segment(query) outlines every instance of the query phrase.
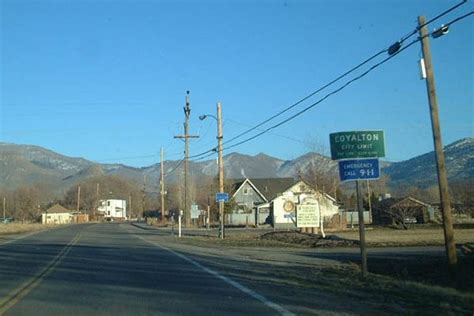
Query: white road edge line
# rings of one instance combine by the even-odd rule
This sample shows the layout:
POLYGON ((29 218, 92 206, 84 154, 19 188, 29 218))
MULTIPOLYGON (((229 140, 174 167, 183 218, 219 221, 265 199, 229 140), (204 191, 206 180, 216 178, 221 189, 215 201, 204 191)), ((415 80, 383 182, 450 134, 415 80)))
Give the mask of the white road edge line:
POLYGON ((0 246, 6 245, 20 240, 31 236, 41 232, 44 230, 39 230, 37 231, 29 232, 25 234, 20 235, 11 239, 0 242, 0 246))
POLYGON ((231 279, 218 273, 218 272, 206 267, 192 259, 182 254, 164 246, 160 244, 146 239, 141 236, 134 234, 136 237, 141 239, 146 242, 163 249, 168 251, 199 268, 231 285, 241 291, 247 294, 271 308, 276 311, 281 315, 287 316, 291 316, 295 315, 281 306, 277 304, 272 302, 266 298, 262 295, 231 279))

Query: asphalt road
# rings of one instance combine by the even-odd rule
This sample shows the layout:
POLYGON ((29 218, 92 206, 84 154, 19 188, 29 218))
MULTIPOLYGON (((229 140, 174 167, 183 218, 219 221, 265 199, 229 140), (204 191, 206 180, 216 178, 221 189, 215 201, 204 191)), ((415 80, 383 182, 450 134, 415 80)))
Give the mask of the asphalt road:
POLYGON ((238 314, 258 315, 275 314, 291 314, 283 307, 267 299, 254 291, 205 267, 185 256, 163 248, 157 244, 148 241, 146 233, 127 224, 86 224, 70 226, 38 233, 0 246, 0 314, 7 315, 155 315, 166 314, 181 315, 238 314))
MULTIPOLYGON (((103 223, 72 225, 28 235, 0 244, 0 315, 234 315, 290 315, 294 314, 341 315, 389 314, 412 313, 438 311, 438 304, 450 305, 442 300, 422 300, 413 303, 409 294, 405 300, 399 299, 407 291, 402 286, 382 283, 381 287, 367 286, 349 271, 352 262, 358 262, 360 257, 358 248, 337 249, 271 248, 250 247, 246 248, 213 246, 197 247, 173 237, 170 230, 147 227, 140 228, 127 223, 103 223)), ((444 259, 443 247, 418 247, 412 248, 369 249, 369 270, 376 273, 394 267, 416 265, 414 271, 427 270, 429 265, 438 270, 444 259)), ((453 298, 445 298, 448 303, 453 298)))

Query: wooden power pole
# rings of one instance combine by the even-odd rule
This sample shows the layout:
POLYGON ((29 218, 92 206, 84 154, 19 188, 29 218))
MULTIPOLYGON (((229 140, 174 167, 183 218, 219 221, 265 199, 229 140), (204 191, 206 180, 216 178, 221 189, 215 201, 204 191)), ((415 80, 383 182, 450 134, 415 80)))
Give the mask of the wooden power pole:
POLYGON ((129 194, 128 198, 128 202, 129 216, 130 221, 132 218, 132 198, 131 194, 129 194))
POLYGON ((358 213, 359 229, 360 247, 361 257, 361 261, 362 277, 366 277, 368 273, 367 262, 367 255, 365 237, 365 227, 364 218, 363 199, 361 189, 362 191, 362 187, 359 180, 357 180, 356 183, 357 205, 358 213))
POLYGON ((163 148, 161 148, 160 153, 160 185, 161 205, 161 219, 163 219, 165 215, 165 191, 164 172, 164 152, 163 148))
POLYGON ((426 25, 426 21, 424 16, 419 16, 418 19, 422 50, 425 65, 426 75, 426 83, 428 95, 435 151, 437 171, 444 231, 445 245, 449 265, 451 269, 455 267, 457 263, 457 258, 451 213, 451 207, 449 197, 447 174, 442 142, 438 108, 438 103, 436 93, 433 67, 432 65, 431 54, 428 35, 429 35, 426 25))
MULTIPOLYGON (((218 158, 219 180, 219 192, 224 193, 224 174, 223 151, 223 140, 222 117, 222 111, 221 104, 219 101, 217 104, 217 116, 218 134, 217 139, 218 137, 218 158)), ((224 240, 225 234, 225 223, 224 219, 225 215, 224 208, 224 201, 219 201, 219 207, 220 221, 221 231, 220 238, 224 240)))
POLYGON ((146 193, 146 176, 145 174, 143 180, 143 184, 142 201, 142 212, 141 217, 144 218, 145 207, 146 193))
POLYGON ((100 192, 100 183, 96 183, 96 209, 94 215, 94 220, 98 219, 97 218, 97 216, 100 204, 99 194, 100 192))
POLYGON ((189 197, 189 185, 188 181, 189 171, 189 138, 198 138, 198 136, 189 135, 189 119, 191 111, 189 96, 189 91, 187 91, 185 101, 186 103, 184 109, 185 116, 184 131, 184 135, 173 136, 175 138, 184 139, 185 145, 185 150, 184 155, 185 153, 184 164, 184 187, 185 185, 184 192, 185 190, 184 209, 185 223, 186 227, 190 227, 191 223, 191 219, 189 197))
POLYGON ((81 188, 82 187, 78 186, 77 195, 77 207, 76 211, 79 212, 80 206, 80 200, 81 188))

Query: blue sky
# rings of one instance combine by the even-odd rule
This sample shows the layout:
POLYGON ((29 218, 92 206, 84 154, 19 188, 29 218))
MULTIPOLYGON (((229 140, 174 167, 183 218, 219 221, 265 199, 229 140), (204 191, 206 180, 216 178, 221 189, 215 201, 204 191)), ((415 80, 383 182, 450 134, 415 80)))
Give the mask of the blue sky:
MULTIPOLYGON (((300 99, 415 29, 418 14, 431 18, 460 1, 227 1, 58 1, 0 0, 1 19, 0 40, 0 142, 39 145, 66 155, 80 157, 99 162, 117 162, 140 167, 159 162, 160 147, 164 146, 166 159, 178 160, 182 157, 183 143, 172 136, 183 133, 185 91, 191 90, 191 133, 201 135, 200 139, 191 141, 191 156, 215 147, 216 123, 212 118, 199 122, 198 115, 215 114, 217 101, 222 101, 224 124, 224 139, 229 139, 264 120, 300 99)), ((432 137, 425 82, 419 79, 418 61, 422 50, 417 43, 366 76, 292 121, 254 140, 226 151, 254 155, 262 152, 283 159, 292 159, 314 149, 329 153, 329 132, 372 129, 385 131, 387 160, 405 160, 433 149, 432 137)), ((473 58, 473 15, 451 26, 449 34, 437 39, 430 39, 437 87, 444 144, 474 135, 473 58)), ((430 30, 472 10, 472 1, 467 3, 429 26, 430 30)), ((275 124, 344 84, 351 76, 307 101, 285 116, 271 122, 275 124)))

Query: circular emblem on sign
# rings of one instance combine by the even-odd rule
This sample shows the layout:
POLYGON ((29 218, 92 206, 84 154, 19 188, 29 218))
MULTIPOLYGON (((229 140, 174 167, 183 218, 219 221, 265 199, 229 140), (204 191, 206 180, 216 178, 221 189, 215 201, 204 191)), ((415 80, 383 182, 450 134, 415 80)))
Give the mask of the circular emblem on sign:
POLYGON ((295 206, 293 202, 289 200, 288 200, 284 202, 283 207, 286 212, 291 212, 293 211, 295 206))

